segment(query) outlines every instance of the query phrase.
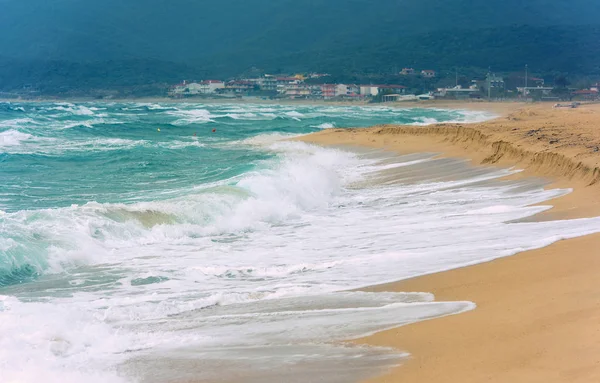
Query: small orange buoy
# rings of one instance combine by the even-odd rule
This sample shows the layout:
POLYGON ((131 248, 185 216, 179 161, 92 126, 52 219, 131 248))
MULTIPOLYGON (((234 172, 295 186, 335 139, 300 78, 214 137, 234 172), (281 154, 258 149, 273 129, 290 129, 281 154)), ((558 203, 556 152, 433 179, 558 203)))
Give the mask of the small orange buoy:
POLYGON ((216 129, 213 128, 212 131, 213 133, 216 132, 216 129))

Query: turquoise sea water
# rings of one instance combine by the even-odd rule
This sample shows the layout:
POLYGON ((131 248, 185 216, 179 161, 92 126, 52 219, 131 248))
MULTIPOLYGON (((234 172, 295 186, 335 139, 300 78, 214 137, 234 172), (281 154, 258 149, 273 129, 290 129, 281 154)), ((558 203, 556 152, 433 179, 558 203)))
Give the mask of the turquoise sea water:
MULTIPOLYGON (((345 127, 364 126, 385 123, 420 123, 485 118, 483 114, 438 110, 375 108, 239 105, 147 104, 89 103, 84 104, 22 103, 2 103, 0 107, 0 210, 6 213, 29 211, 27 219, 33 221, 46 219, 51 210, 89 204, 125 204, 171 200, 201 193, 219 192, 245 194, 246 190, 235 187, 245 173, 271 166, 265 161, 276 156, 257 147, 262 144, 335 126, 345 127)), ((22 232, 1 232, 0 241, 14 240, 20 244, 0 254, 0 284, 18 282, 21 274, 40 274, 47 266, 46 251, 55 239, 48 236, 29 234, 25 228, 22 232)), ((147 214, 148 223, 180 220, 178 216, 156 212, 156 217, 147 214)), ((127 213, 112 211, 105 214, 116 220, 128 220, 127 213)), ((202 219, 213 219, 208 215, 202 219)))
POLYGON ((424 125, 439 121, 476 121, 491 117, 480 112, 378 107, 109 103, 0 103, 0 382, 155 382, 200 380, 258 382, 299 382, 316 377, 329 383, 355 381, 399 361, 398 351, 342 346, 335 342, 405 323, 473 309, 471 302, 435 302, 429 293, 365 293, 347 290, 502 257, 567 238, 600 230, 599 219, 524 223, 519 221, 549 207, 533 205, 564 194, 569 190, 544 190, 540 180, 501 181, 516 169, 474 169, 464 161, 438 158, 432 153, 405 155, 362 149, 324 148, 283 139, 329 127, 357 127, 388 123, 424 125))
POLYGON ((307 133, 334 126, 344 127, 367 126, 384 123, 420 123, 483 118, 483 113, 467 115, 454 111, 411 109, 294 106, 290 107, 273 106, 166 104, 5 104, 0 104, 0 140, 3 190, 0 196, 0 208, 6 212, 62 207, 94 201, 101 203, 148 201, 178 197, 190 192, 190 188, 230 179, 259 166, 261 160, 269 159, 269 154, 238 142, 268 135, 271 140, 288 136, 307 133))

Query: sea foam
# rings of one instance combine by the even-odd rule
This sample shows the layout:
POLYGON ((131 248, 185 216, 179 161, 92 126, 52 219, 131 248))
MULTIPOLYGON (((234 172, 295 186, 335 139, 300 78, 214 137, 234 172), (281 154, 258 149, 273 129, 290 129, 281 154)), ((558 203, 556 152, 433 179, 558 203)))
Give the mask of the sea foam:
POLYGON ((465 161, 437 157, 435 153, 403 155, 368 149, 342 150, 283 140, 327 125, 350 126, 400 122, 447 121, 470 117, 461 112, 382 108, 240 105, 195 105, 89 104, 84 105, 93 113, 74 116, 66 109, 83 110, 76 104, 23 106, 35 119, 35 131, 30 121, 3 127, 0 133, 12 141, 2 148, 2 169, 7 175, 0 194, 0 295, 0 380, 27 382, 157 382, 169 379, 233 379, 241 373, 251 382, 276 381, 296 367, 289 381, 303 381, 315 370, 327 377, 343 376, 346 382, 359 376, 340 375, 361 363, 366 377, 376 369, 396 364, 400 353, 389 350, 340 346, 336 342, 399 325, 474 309, 472 302, 436 302, 429 293, 368 293, 348 290, 472 264, 547 245, 558 240, 600 231, 599 218, 526 223, 524 219, 548 208, 543 202, 571 192, 567 189, 545 189, 541 180, 499 180, 519 170, 474 168, 465 161), (126 124, 100 123, 85 127, 101 111, 126 124), (261 121, 252 120, 263 113, 273 113, 278 118, 261 121), (214 132, 194 126, 208 122, 219 129, 214 132), (60 129, 80 120, 84 125, 60 129), (235 113, 239 119, 218 117, 235 113))
POLYGON ((21 144, 21 142, 32 139, 33 136, 31 134, 23 133, 19 131, 15 130, 8 130, 0 133, 0 147, 17 146, 21 144))

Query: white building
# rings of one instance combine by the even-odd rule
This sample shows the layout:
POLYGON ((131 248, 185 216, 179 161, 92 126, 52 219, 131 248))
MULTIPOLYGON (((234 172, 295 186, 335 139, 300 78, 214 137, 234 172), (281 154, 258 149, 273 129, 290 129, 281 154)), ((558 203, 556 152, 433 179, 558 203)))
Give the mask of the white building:
POLYGON ((384 85, 378 84, 380 85, 360 85, 360 95, 362 96, 373 97, 377 96, 382 92, 386 92, 392 94, 406 94, 406 87, 401 85, 384 85))
POLYGON ((181 97, 184 95, 187 88, 187 83, 185 80, 180 84, 176 85, 171 88, 168 93, 170 97, 181 97))
POLYGON ((277 79, 275 76, 271 75, 264 75, 264 76, 258 79, 258 86, 259 84, 261 90, 266 91, 276 91, 277 89, 277 79))
POLYGON ((552 92, 553 88, 551 87, 517 87, 517 92, 518 90, 519 95, 527 97, 536 95, 539 96, 549 96, 552 92))
POLYGON ((375 85, 360 85, 360 95, 364 96, 373 97, 378 95, 379 91, 379 87, 375 85))
POLYGON ((195 82, 188 83, 184 81, 182 84, 175 85, 170 91, 169 94, 170 96, 179 97, 191 96, 203 94, 211 94, 215 93, 219 89, 225 89, 225 82, 218 80, 207 80, 199 83, 195 82))
POLYGON ((284 85, 282 89, 282 93, 286 96, 292 98, 308 98, 311 94, 311 87, 308 85, 296 83, 297 84, 292 84, 284 85))
POLYGON ((204 93, 203 90, 204 88, 202 84, 197 82, 193 82, 188 84, 187 85, 185 93, 189 95, 197 95, 203 93, 204 93))
POLYGON ((344 84, 337 84, 335 88, 335 92, 336 96, 344 96, 349 95, 349 90, 348 85, 344 84))
POLYGON ((202 87, 200 83, 195 82, 187 83, 185 80, 184 82, 173 87, 170 92, 171 96, 179 97, 197 95, 201 93, 202 87))
POLYGON ((472 86, 468 88, 463 88, 459 85, 452 88, 438 88, 435 96, 443 98, 460 99, 465 99, 475 97, 480 93, 478 88, 476 86, 472 86))
POLYGON ((335 93, 336 97, 355 98, 359 97, 360 93, 360 88, 358 85, 352 84, 339 84, 335 85, 335 93))
POLYGON ((222 81, 218 80, 205 80, 199 84, 200 86, 198 91, 202 94, 210 94, 214 93, 219 89, 224 89, 226 84, 222 81))

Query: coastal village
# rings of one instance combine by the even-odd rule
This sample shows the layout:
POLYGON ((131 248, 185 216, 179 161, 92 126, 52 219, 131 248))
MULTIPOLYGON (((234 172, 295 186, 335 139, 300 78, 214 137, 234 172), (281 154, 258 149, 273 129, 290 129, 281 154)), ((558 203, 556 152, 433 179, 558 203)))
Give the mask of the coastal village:
MULTIPOLYGON (((456 70, 437 70, 406 67, 386 74, 376 73, 340 74, 318 73, 266 74, 252 67, 253 74, 224 80, 211 78, 201 80, 185 79, 176 84, 165 82, 150 83, 145 86, 123 87, 116 89, 107 88, 89 89, 72 89, 60 94, 65 98, 121 99, 145 97, 168 97, 175 100, 195 99, 200 100, 226 100, 243 99, 247 101, 262 100, 300 100, 369 103, 406 102, 428 100, 512 101, 540 101, 557 102, 600 101, 600 81, 598 76, 568 76, 561 74, 536 74, 529 72, 526 66, 522 72, 486 72, 465 70, 465 75, 456 70)), ((13 99, 39 99, 43 91, 35 84, 27 84, 16 90, 5 92, 0 91, 0 98, 13 99)))
POLYGON ((419 80, 426 85, 412 87, 400 84, 360 84, 336 83, 329 81, 332 76, 325 73, 316 73, 285 75, 264 74, 256 77, 233 79, 228 81, 211 79, 200 81, 184 81, 171 87, 168 92, 168 96, 175 99, 190 98, 257 98, 270 99, 351 101, 374 102, 397 102, 439 99, 462 100, 504 100, 511 99, 545 101, 591 101, 600 100, 600 84, 593 84, 583 87, 568 87, 566 83, 558 81, 551 85, 547 85, 544 79, 527 75, 506 77, 489 72, 485 77, 467 80, 461 78, 461 83, 456 73, 455 83, 448 86, 434 87, 435 81, 439 76, 437 71, 429 69, 417 70, 413 68, 403 68, 398 74, 398 78, 413 79, 419 80))

